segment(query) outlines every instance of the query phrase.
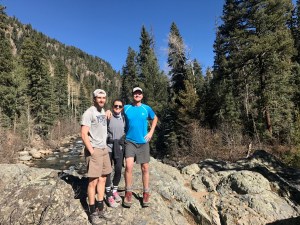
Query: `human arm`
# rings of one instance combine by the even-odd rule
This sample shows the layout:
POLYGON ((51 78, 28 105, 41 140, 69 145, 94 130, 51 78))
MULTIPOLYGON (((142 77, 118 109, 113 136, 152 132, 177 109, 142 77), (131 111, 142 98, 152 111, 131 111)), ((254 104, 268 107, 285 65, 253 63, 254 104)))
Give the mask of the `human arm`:
POLYGON ((105 115, 106 115, 106 119, 110 119, 112 117, 112 113, 111 110, 106 110, 105 115))
POLYGON ((153 134, 158 122, 158 117, 155 115, 154 119, 152 121, 151 127, 149 132, 148 133, 145 137, 145 139, 148 143, 150 141, 153 135, 153 134))
POLYGON ((84 144, 86 148, 90 153, 92 155, 94 152, 94 150, 89 139, 88 132, 89 134, 89 129, 91 128, 87 127, 89 126, 83 125, 81 127, 81 137, 84 144))

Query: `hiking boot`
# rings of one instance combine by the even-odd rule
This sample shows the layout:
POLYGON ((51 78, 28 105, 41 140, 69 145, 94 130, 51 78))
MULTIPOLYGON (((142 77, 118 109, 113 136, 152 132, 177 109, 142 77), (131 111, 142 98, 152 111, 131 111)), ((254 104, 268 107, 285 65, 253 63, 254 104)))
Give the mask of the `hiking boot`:
POLYGON ((95 213, 90 214, 90 218, 92 225, 100 225, 102 222, 102 220, 100 219, 97 211, 93 212, 95 213))
POLYGON ((98 217, 99 219, 110 220, 113 218, 112 215, 107 212, 108 211, 103 210, 99 210, 98 213, 98 217))
POLYGON ((124 206, 129 207, 131 207, 132 203, 132 192, 130 191, 126 191, 125 194, 124 201, 123 202, 124 206))
POLYGON ((119 204, 115 201, 113 196, 111 196, 107 198, 107 202, 109 206, 110 207, 115 208, 119 206, 119 204))
POLYGON ((150 196, 149 192, 144 192, 143 195, 143 200, 142 204, 143 202, 143 207, 148 207, 150 204, 150 199, 149 201, 150 196))
POLYGON ((122 199, 118 193, 117 191, 115 192, 113 192, 113 196, 115 201, 117 202, 121 202, 122 200, 122 199))

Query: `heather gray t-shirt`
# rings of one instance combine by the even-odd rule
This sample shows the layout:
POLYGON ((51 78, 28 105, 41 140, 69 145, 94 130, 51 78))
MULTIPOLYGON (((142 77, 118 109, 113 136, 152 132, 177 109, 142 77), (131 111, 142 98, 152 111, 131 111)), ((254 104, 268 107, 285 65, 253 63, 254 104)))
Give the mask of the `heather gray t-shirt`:
POLYGON ((89 138, 92 146, 96 148, 103 148, 107 147, 106 140, 107 142, 107 122, 105 112, 102 108, 100 113, 95 106, 92 106, 86 110, 82 116, 81 125, 84 125, 89 127, 89 138))

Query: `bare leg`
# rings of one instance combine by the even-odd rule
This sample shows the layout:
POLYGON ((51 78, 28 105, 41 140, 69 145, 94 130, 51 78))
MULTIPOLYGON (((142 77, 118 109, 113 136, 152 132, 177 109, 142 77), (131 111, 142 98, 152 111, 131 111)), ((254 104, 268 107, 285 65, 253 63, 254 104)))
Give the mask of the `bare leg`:
POLYGON ((143 186, 144 190, 149 190, 149 163, 144 163, 142 164, 141 165, 142 174, 143 186))
POLYGON ((128 157, 130 158, 126 158, 126 162, 125 175, 125 184, 126 188, 131 188, 132 186, 132 175, 134 163, 134 158, 132 157, 128 157))
POLYGON ((95 200, 96 188, 98 182, 98 178, 89 178, 89 182, 87 191, 88 193, 88 197, 89 205, 93 205, 95 204, 95 200))
POLYGON ((106 176, 101 176, 100 178, 99 176, 97 187, 97 193, 98 201, 102 201, 104 198, 105 186, 106 180, 106 176))

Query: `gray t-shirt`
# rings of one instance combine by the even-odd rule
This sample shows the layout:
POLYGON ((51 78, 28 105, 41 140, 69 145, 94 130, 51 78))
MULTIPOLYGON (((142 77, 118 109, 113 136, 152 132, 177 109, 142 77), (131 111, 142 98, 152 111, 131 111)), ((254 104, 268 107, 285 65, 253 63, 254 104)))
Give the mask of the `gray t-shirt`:
MULTIPOLYGON (((108 136, 112 139, 119 139, 125 134, 124 129, 125 131, 125 120, 120 113, 120 115, 114 115, 114 113, 109 122, 108 131, 108 136)), ((112 144, 108 144, 109 148, 110 147, 109 151, 113 151, 110 149, 112 148, 112 144)), ((120 147, 122 148, 121 145, 120 147)))
POLYGON ((81 125, 84 125, 89 127, 89 139, 91 143, 92 146, 96 148, 103 148, 107 147, 107 122, 105 112, 103 108, 100 113, 95 106, 92 106, 86 110, 82 116, 81 125))

